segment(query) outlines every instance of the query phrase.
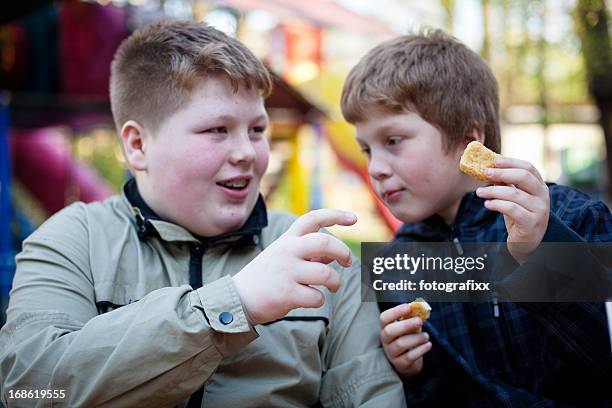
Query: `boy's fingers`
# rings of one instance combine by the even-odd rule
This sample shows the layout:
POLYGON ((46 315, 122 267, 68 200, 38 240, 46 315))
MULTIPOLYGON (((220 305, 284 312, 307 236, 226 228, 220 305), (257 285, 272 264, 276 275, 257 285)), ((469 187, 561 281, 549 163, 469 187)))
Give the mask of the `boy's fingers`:
POLYGON ((337 271, 327 265, 319 263, 309 262, 300 267, 300 271, 297 273, 296 280, 299 283, 305 285, 321 285, 327 287, 331 292, 336 292, 340 285, 341 280, 340 275, 337 271))
POLYGON ((324 302, 324 296, 321 291, 315 288, 310 287, 305 285, 297 284, 292 294, 293 296, 294 308, 302 307, 307 308, 318 308, 322 306, 324 302))
POLYGON ((484 206, 491 210, 497 211, 507 216, 516 221, 524 221, 533 214, 529 211, 523 207, 513 202, 504 200, 494 199, 485 201, 484 206))
POLYGON ((308 260, 336 260, 342 265, 346 267, 350 266, 352 262, 350 248, 337 238, 329 234, 323 233, 310 233, 298 238, 299 246, 296 254, 303 259, 308 260))
POLYGON ((543 192, 542 188, 544 184, 533 174, 525 169, 509 168, 504 169, 502 168, 487 168, 485 174, 491 181, 517 185, 523 190, 533 195, 537 195, 543 192))
POLYGON ((392 342, 397 338, 403 335, 415 333, 418 328, 422 327, 423 321, 418 317, 414 317, 409 319, 401 321, 397 321, 389 324, 384 327, 381 331, 381 341, 386 344, 390 344, 392 342))
POLYGON ((381 329, 393 322, 397 321, 400 317, 408 315, 410 311, 410 305, 406 303, 407 304, 402 304, 386 310, 380 314, 380 323, 381 329))
POLYGON ((475 190, 478 196, 484 199, 497 199, 514 202, 532 212, 539 210, 537 198, 513 186, 503 186, 496 185, 492 186, 482 187, 475 190))
POLYGON ((308 259, 308 261, 312 262, 316 262, 324 264, 328 264, 337 260, 326 256, 322 256, 320 257, 316 257, 308 259))
POLYGON ((315 210, 301 216, 294 222, 286 232, 290 235, 299 236, 314 232, 318 232, 321 228, 336 225, 342 225, 346 226, 353 225, 357 220, 356 215, 350 212, 333 209, 318 209, 320 210, 315 210))
POLYGON ((408 352, 398 358, 402 360, 404 364, 410 365, 420 358, 424 356, 427 352, 431 350, 432 346, 432 343, 428 341, 428 342, 408 351, 408 352))
POLYGON ((425 343, 429 340, 429 335, 425 332, 417 334, 412 334, 400 336, 387 346, 387 353, 390 358, 394 358, 400 355, 425 343))
POLYGON ((514 158, 508 157, 498 156, 495 160, 495 168, 518 168, 526 170, 533 174, 538 179, 543 182, 543 179, 540 173, 535 167, 532 163, 522 160, 514 158))

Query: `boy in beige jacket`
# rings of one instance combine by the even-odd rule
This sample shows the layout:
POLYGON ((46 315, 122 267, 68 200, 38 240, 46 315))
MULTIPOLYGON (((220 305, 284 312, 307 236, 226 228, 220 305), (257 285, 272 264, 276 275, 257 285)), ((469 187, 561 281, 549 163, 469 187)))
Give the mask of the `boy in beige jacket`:
POLYGON ((336 224, 352 225, 356 216, 337 210, 318 210, 298 218, 267 210, 258 189, 268 162, 267 117, 263 101, 272 89, 268 71, 242 43, 198 22, 162 22, 138 30, 121 45, 113 61, 111 79, 111 105, 127 162, 135 178, 125 184, 123 194, 100 203, 71 205, 50 219, 26 240, 19 255, 6 324, 0 335, 0 367, 2 402, 10 407, 54 404, 58 406, 202 406, 211 407, 280 406, 357 406, 392 407, 405 405, 400 381, 385 358, 374 329, 377 324, 376 304, 361 302, 359 266, 344 243, 319 229, 336 224))

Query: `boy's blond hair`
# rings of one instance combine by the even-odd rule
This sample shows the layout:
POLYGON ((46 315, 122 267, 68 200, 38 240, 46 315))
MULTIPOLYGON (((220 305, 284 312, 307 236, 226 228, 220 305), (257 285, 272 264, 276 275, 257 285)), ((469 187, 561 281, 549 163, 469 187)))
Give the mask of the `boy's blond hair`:
POLYGON ((481 57, 454 38, 440 30, 427 30, 417 34, 405 35, 382 43, 368 52, 350 72, 343 88, 341 103, 342 112, 346 120, 351 123, 367 120, 368 107, 378 106, 396 113, 414 111, 440 130, 446 139, 445 144, 446 151, 469 135, 475 127, 485 133, 485 145, 495 152, 500 152, 499 103, 497 82, 491 70, 481 57))
POLYGON ((160 21, 136 31, 121 44, 114 57, 111 67, 110 92, 111 108, 118 132, 126 121, 132 119, 155 131, 164 119, 179 109, 189 98, 190 93, 199 80, 210 75, 222 75, 228 78, 235 92, 241 85, 249 88, 254 87, 261 91, 263 98, 271 94, 272 84, 268 70, 252 53, 247 47, 237 40, 203 23, 160 21))

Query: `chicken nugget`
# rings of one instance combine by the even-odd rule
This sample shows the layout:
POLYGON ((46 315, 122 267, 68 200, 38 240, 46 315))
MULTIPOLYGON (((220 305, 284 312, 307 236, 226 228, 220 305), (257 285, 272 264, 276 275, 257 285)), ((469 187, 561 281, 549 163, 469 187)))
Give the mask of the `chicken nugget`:
POLYGON ((494 160, 499 155, 486 147, 477 141, 472 141, 467 146, 460 160, 460 170, 476 179, 487 182, 493 182, 485 176, 485 170, 491 167, 495 167, 494 160))

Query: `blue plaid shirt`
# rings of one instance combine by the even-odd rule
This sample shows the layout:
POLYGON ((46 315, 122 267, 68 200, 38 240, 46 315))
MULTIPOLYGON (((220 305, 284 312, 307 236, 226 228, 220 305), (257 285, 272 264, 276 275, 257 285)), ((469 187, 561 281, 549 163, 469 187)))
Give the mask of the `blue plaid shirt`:
MULTIPOLYGON (((587 303, 499 303, 497 310, 492 303, 436 303, 424 330, 430 334, 434 348, 425 356, 423 372, 404 382, 409 406, 469 406, 473 407, 504 406, 612 406, 612 361, 604 304, 587 303)), ((548 228, 544 238, 545 242, 608 242, 612 241, 612 215, 603 202, 591 200, 587 195, 568 187, 550 184, 551 212, 548 228)), ((507 240, 507 232, 502 214, 485 209, 482 199, 470 192, 462 199, 455 222, 449 227, 437 214, 420 223, 402 225, 396 236, 396 240, 430 242, 450 241, 469 242, 503 242, 507 240)), ((395 304, 380 303, 381 309, 387 309, 395 304)))

